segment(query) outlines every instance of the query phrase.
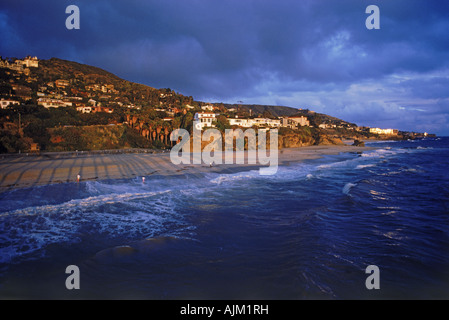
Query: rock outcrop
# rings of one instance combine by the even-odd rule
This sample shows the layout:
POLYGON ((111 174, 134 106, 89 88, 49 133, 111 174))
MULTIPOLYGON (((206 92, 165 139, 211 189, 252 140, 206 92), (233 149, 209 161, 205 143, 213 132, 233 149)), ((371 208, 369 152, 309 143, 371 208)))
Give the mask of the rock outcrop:
POLYGON ((365 146, 365 142, 363 141, 358 140, 354 140, 353 144, 352 145, 354 146, 363 147, 365 146))

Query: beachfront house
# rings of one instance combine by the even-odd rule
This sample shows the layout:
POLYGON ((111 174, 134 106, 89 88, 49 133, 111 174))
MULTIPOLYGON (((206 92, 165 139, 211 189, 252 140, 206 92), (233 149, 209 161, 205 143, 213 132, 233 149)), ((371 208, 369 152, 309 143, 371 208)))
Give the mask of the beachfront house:
POLYGON ((237 126, 242 127, 249 128, 253 126, 264 127, 280 127, 281 125, 281 120, 276 119, 262 118, 247 119, 243 118, 228 118, 228 121, 231 126, 237 126))
POLYGON ((199 130, 201 130, 206 127, 215 127, 214 121, 215 123, 216 119, 216 114, 211 112, 196 112, 194 116, 195 128, 199 130))
POLYGON ((249 128, 253 126, 253 122, 252 119, 236 118, 229 118, 228 121, 231 126, 236 126, 249 128))
POLYGON ((281 120, 277 119, 261 118, 254 118, 253 121, 254 125, 259 126, 276 127, 280 127, 281 125, 281 120))
POLYGON ((294 122, 298 126, 310 126, 310 123, 307 117, 303 116, 291 116, 287 118, 289 119, 289 120, 294 122))
POLYGON ((396 135, 398 134, 398 130, 394 129, 388 129, 374 128, 370 128, 370 133, 378 134, 389 135, 396 135))

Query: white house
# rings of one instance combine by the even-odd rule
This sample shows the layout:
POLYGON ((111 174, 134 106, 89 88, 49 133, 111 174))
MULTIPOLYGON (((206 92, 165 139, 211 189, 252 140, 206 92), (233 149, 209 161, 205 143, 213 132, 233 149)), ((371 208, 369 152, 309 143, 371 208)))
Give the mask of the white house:
POLYGON ((203 105, 205 106, 201 106, 202 111, 203 110, 212 111, 216 108, 212 105, 203 105))
POLYGON ((27 56, 21 63, 27 67, 33 67, 37 68, 38 66, 38 61, 37 57, 33 57, 27 56))
POLYGON ((279 127, 281 126, 281 120, 276 119, 262 118, 254 118, 256 119, 252 119, 255 125, 260 126, 279 127))
POLYGON ((338 125, 327 123, 322 123, 317 127, 324 129, 336 128, 337 126, 338 125))
POLYGON ((1 99, 0 101, 0 105, 1 109, 4 109, 11 105, 19 105, 20 103, 20 102, 15 100, 9 99, 1 99))
POLYGON ((87 106, 81 105, 83 106, 79 106, 75 109, 79 112, 86 113, 90 113, 92 112, 92 108, 91 106, 87 106))
POLYGON ((256 126, 281 127, 281 120, 276 119, 262 118, 247 119, 241 118, 230 118, 228 119, 230 126, 234 125, 242 127, 246 127, 249 128, 255 125, 256 126))
POLYGON ((205 127, 215 127, 216 115, 215 113, 207 112, 202 112, 200 113, 195 113, 194 118, 194 124, 196 129, 201 130, 205 127))
POLYGON ((386 129, 374 128, 370 128, 370 133, 380 134, 391 135, 396 135, 398 134, 398 130, 392 129, 386 129))
POLYGON ((52 107, 57 108, 65 105, 63 101, 59 99, 43 98, 39 98, 37 101, 39 106, 40 104, 46 108, 48 108, 52 107))
POLYGON ((253 120, 253 119, 235 118, 229 118, 228 121, 231 126, 235 125, 237 126, 250 128, 251 127, 254 125, 253 120))

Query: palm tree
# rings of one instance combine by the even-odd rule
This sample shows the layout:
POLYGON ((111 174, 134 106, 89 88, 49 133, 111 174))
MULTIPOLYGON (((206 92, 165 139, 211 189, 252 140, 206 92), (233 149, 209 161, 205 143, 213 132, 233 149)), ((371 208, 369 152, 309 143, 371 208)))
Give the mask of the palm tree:
POLYGON ((160 119, 159 119, 157 120, 156 121, 156 128, 157 136, 160 140, 160 133, 162 129, 162 123, 160 119))
POLYGON ((145 124, 143 120, 139 120, 139 131, 142 132, 144 128, 144 124, 145 124))
POLYGON ((148 127, 146 123, 142 123, 141 126, 142 132, 141 130, 141 135, 146 138, 148 138, 148 127))
POLYGON ((169 133, 169 129, 170 125, 167 123, 164 124, 165 141, 165 145, 168 145, 167 140, 169 133))
POLYGON ((133 126, 132 126, 133 128, 135 123, 136 124, 138 120, 138 117, 135 115, 133 115, 132 120, 133 126))
POLYGON ((153 128, 151 120, 148 125, 149 131, 149 136, 151 142, 152 140, 153 128))

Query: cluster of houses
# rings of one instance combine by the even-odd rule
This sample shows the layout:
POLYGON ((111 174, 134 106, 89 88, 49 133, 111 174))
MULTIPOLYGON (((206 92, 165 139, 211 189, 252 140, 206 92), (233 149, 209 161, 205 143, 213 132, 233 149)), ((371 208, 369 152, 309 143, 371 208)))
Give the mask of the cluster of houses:
MULTIPOLYGON (((282 117, 278 119, 262 118, 240 118, 237 116, 234 118, 226 118, 231 126, 237 126, 245 128, 250 128, 254 126, 266 130, 273 128, 287 127, 294 128, 301 126, 310 126, 309 120, 304 116, 300 116, 282 117)), ((195 128, 201 130, 208 127, 215 127, 215 123, 217 119, 217 115, 214 112, 206 111, 195 113, 194 118, 195 124, 195 128)))
POLYGON ((399 131, 400 130, 394 129, 387 129, 373 128, 369 128, 369 132, 372 133, 382 135, 398 135, 399 131))
MULTIPOLYGON (((113 84, 94 84, 86 85, 84 90, 80 90, 72 86, 70 81, 66 79, 58 79, 39 86, 36 94, 37 96, 37 104, 47 108, 55 108, 71 106, 75 106, 78 112, 89 113, 101 112, 112 113, 113 109, 108 107, 104 107, 100 101, 105 101, 112 97, 106 94, 117 94, 120 92, 115 89, 113 84), (86 103, 84 101, 91 97, 97 97, 98 101, 91 99, 86 103)), ((5 109, 13 105, 20 105, 21 101, 26 101, 32 99, 33 92, 31 88, 25 85, 17 83, 11 79, 10 83, 13 94, 10 91, 9 98, 0 98, 0 108, 5 109)), ((39 68, 39 61, 37 57, 29 56, 23 59, 4 59, 0 56, 0 68, 5 68, 10 70, 17 74, 24 74, 26 77, 30 75, 30 68, 39 68)), ((28 77, 24 80, 28 82, 34 80, 38 80, 28 77)), ((120 102, 117 102, 118 105, 124 105, 120 102)), ((136 107, 130 105, 127 107, 136 107)))
MULTIPOLYGON (((244 128, 250 128, 255 126, 264 130, 270 130, 270 128, 278 128, 285 127, 295 129, 295 128, 307 126, 312 127, 309 120, 306 116, 296 116, 280 117, 276 119, 264 118, 240 118, 237 116, 233 118, 227 118, 228 122, 231 126, 236 126, 244 128)), ((387 129, 364 127, 355 126, 345 123, 335 124, 337 123, 322 123, 317 126, 321 129, 344 129, 362 132, 368 132, 374 134, 390 136, 396 136, 401 133, 398 129, 387 129)), ((217 114, 212 111, 217 107, 209 106, 204 106, 202 112, 197 112, 194 117, 195 124, 195 128, 202 130, 209 127, 214 127, 217 120, 217 114)), ((228 111, 232 111, 229 108, 228 111)))
POLYGON ((18 59, 11 61, 7 59, 2 59, 4 58, 0 57, 0 66, 1 68, 5 68, 16 71, 16 72, 21 73, 29 74, 30 70, 28 69, 31 67, 38 68, 39 64, 37 57, 32 57, 28 56, 22 60, 18 59))
MULTIPOLYGON (((73 80, 58 79, 39 86, 37 93, 37 104, 47 108, 54 108, 74 106, 79 113, 95 113, 99 112, 114 113, 114 108, 104 106, 111 101, 112 95, 118 95, 113 102, 119 106, 138 110, 142 107, 131 104, 125 104, 119 100, 119 91, 111 84, 104 84, 92 83, 85 85, 83 89, 72 85, 73 80)), ((245 128, 257 127, 266 130, 284 127, 293 129, 306 126, 311 126, 309 119, 305 116, 300 115, 296 116, 280 117, 276 119, 257 117, 241 118, 237 116, 227 118, 229 125, 245 128)), ((208 127, 215 127, 218 115, 217 111, 218 107, 212 104, 201 105, 202 111, 194 114, 195 127, 201 130, 208 127)), ((28 68, 39 68, 39 59, 29 56, 23 59, 8 60, 0 57, 0 68, 6 68, 26 75, 30 73, 28 68)), ((169 116, 163 121, 172 121, 175 114, 198 108, 196 106, 186 104, 182 108, 163 102, 173 97, 174 93, 168 89, 159 93, 160 107, 154 110, 164 112, 169 116)), ((32 95, 31 88, 11 82, 12 91, 13 89, 17 100, 13 97, 0 99, 0 108, 5 109, 13 105, 20 105, 19 100, 30 100, 32 95)), ((387 129, 360 127, 343 123, 322 123, 317 126, 322 129, 345 128, 350 130, 363 131, 381 135, 398 135, 399 131, 395 129, 387 129)), ((226 110, 229 112, 238 111, 232 108, 226 110)))
MULTIPOLYGON (((250 128, 255 126, 261 129, 268 130, 272 128, 288 127, 293 129, 302 126, 310 126, 310 123, 307 117, 303 116, 298 116, 280 117, 276 119, 258 117, 242 118, 235 116, 234 118, 228 117, 227 120, 231 126, 237 126, 245 128, 250 128)), ((210 104, 201 106, 202 112, 195 113, 194 118, 196 128, 201 130, 207 127, 215 127, 215 123, 217 119, 217 115, 215 111, 220 108, 210 104)), ((237 111, 235 108, 230 108, 226 111, 231 112, 237 111)), ((193 109, 193 106, 186 106, 193 109)))
MULTIPOLYGON (((59 79, 54 81, 49 82, 44 86, 39 87, 37 104, 45 107, 46 108, 55 108, 71 106, 76 107, 76 110, 83 113, 89 113, 104 112, 111 113, 113 112, 113 108, 102 106, 102 101, 108 100, 112 97, 106 93, 112 93, 117 94, 118 92, 112 84, 93 84, 85 86, 85 92, 75 88, 71 88, 70 91, 75 96, 68 96, 67 90, 70 85, 70 81, 65 79, 59 79), (53 92, 52 88, 62 89, 58 92, 53 92), (90 98, 87 103, 82 102, 90 98), (98 101, 91 97, 97 97, 98 101), (95 93, 97 91, 99 95, 95 93)), ((123 103, 117 102, 118 105, 123 105, 123 103)))
POLYGON ((87 104, 81 102, 82 98, 78 97, 62 98, 54 98, 42 97, 37 100, 37 104, 42 106, 46 108, 57 108, 62 107, 75 106, 77 111, 83 113, 93 113, 100 112, 113 113, 115 109, 103 106, 93 99, 89 99, 87 104))

